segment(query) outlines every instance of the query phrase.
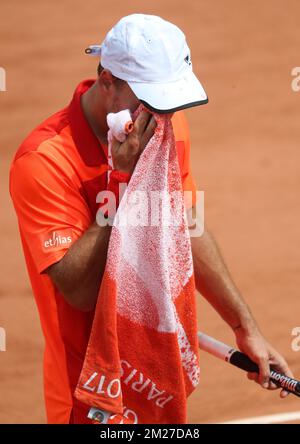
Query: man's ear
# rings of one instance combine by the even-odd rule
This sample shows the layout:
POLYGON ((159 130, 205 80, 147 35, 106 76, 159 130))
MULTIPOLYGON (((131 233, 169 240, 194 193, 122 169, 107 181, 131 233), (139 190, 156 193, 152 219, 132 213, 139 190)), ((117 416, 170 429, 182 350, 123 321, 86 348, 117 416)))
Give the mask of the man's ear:
POLYGON ((99 82, 104 88, 108 90, 112 85, 114 83, 114 79, 112 74, 109 70, 105 69, 104 69, 100 72, 99 77, 99 82))

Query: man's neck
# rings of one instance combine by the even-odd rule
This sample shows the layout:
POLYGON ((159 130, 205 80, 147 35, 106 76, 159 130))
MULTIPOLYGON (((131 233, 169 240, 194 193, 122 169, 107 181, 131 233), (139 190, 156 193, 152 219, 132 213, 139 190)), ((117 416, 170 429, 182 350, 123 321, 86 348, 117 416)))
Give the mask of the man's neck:
POLYGON ((102 144, 107 145, 107 134, 108 128, 106 120, 106 112, 98 104, 102 102, 99 99, 99 94, 97 82, 95 82, 93 86, 82 95, 81 100, 81 104, 83 112, 94 134, 100 142, 102 144))

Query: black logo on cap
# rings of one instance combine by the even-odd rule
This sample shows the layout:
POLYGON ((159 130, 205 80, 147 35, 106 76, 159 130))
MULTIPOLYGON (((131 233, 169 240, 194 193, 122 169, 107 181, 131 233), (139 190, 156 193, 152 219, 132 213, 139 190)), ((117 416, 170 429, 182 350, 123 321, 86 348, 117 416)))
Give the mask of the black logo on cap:
POLYGON ((185 57, 184 61, 190 66, 192 64, 190 55, 189 54, 185 57))

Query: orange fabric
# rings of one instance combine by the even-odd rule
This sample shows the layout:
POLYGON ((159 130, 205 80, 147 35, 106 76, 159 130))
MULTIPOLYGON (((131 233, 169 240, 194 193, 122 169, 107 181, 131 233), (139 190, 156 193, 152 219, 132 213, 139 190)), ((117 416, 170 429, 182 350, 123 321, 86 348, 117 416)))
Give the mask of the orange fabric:
MULTIPOLYGON (((66 253, 71 245, 79 238, 95 219, 97 210, 96 195, 107 187, 107 147, 102 147, 92 132, 81 110, 80 97, 93 84, 94 80, 87 80, 79 85, 69 106, 50 117, 35 129, 25 140, 17 152, 11 166, 10 179, 10 191, 18 218, 20 234, 27 267, 39 314, 45 341, 44 370, 44 389, 48 423, 69 423, 72 412, 73 421, 85 423, 85 406, 75 400, 72 395, 76 386, 82 366, 95 312, 86 313, 72 308, 58 291, 44 272, 47 267, 60 260, 66 253)), ((176 113, 173 118, 173 122, 184 190, 190 187, 195 188, 190 171, 188 129, 182 113, 176 113)))
MULTIPOLYGON (((85 360, 75 395, 81 401, 92 407, 97 407, 113 414, 108 423, 130 422, 135 423, 186 423, 186 399, 199 383, 199 373, 196 306, 192 256, 189 235, 184 216, 184 200, 181 192, 182 186, 172 125, 169 116, 154 114, 157 124, 155 132, 141 156, 118 208, 111 234, 104 276, 100 290, 90 339, 85 360), (153 215, 158 214, 155 210, 152 192, 166 193, 170 203, 169 219, 160 217, 154 224, 150 222, 153 215), (124 225, 125 217, 132 217, 137 209, 134 203, 139 194, 139 217, 131 224, 124 225), (129 419, 128 409, 132 414, 129 419)), ((164 209, 169 208, 165 199, 164 209)), ((142 112, 142 105, 137 112, 142 112)))

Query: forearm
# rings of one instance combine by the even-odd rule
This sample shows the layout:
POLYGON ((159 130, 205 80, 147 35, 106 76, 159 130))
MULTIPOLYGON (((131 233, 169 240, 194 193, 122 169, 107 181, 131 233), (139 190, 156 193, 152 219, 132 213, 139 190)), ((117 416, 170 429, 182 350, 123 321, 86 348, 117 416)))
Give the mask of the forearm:
POLYGON ((243 299, 233 281, 224 262, 219 250, 211 234, 206 230, 201 237, 191 238, 196 288, 215 309, 232 329, 242 328, 248 331, 252 329, 258 329, 249 308, 243 299))
POLYGON ((111 226, 99 227, 96 222, 71 246, 71 247, 60 262, 50 267, 47 272, 57 287, 69 303, 76 308, 85 311, 91 310, 95 306, 106 263, 107 252, 111 230, 111 226))

